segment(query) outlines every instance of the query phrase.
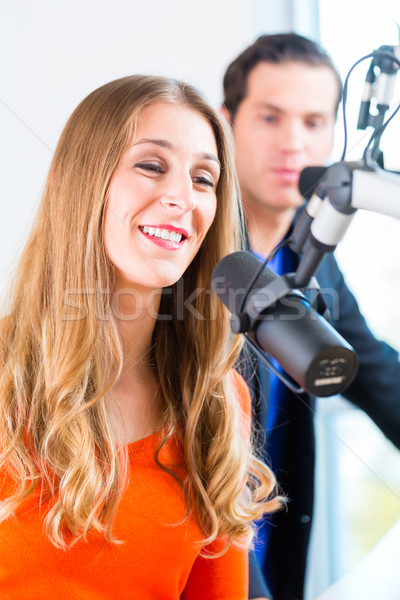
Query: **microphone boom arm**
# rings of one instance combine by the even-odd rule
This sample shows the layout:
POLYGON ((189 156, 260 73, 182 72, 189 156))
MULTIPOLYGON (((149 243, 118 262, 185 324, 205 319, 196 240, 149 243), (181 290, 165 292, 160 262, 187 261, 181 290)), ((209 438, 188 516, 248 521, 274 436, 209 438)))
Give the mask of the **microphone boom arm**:
POLYGON ((376 166, 367 166, 362 162, 346 162, 342 161, 333 164, 318 182, 318 188, 322 188, 325 193, 325 198, 320 204, 319 209, 309 225, 309 231, 301 247, 292 248, 302 256, 294 277, 294 284, 299 287, 304 287, 314 274, 326 253, 334 250, 343 237, 355 214, 358 209, 364 209, 400 219, 400 174, 387 171, 376 166))

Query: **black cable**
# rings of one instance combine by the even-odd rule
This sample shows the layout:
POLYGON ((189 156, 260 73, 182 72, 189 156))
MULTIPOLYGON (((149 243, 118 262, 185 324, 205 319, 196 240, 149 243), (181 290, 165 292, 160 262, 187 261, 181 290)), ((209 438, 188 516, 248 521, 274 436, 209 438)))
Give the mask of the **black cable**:
POLYGON ((359 64, 365 60, 369 58, 374 58, 375 54, 371 53, 366 55, 355 62, 350 69, 347 74, 344 82, 343 89, 342 109, 343 117, 344 141, 343 152, 340 161, 344 161, 346 155, 347 149, 347 129, 346 108, 347 94, 349 77, 355 68, 359 64))
MULTIPOLYGON (((347 123, 345 110, 347 98, 348 83, 350 75, 356 66, 368 58, 385 57, 390 59, 400 67, 400 61, 393 55, 387 52, 377 50, 361 58, 355 62, 347 74, 343 88, 342 110, 343 114, 344 142, 343 152, 340 160, 344 161, 347 150, 347 123)), ((383 133, 387 125, 397 113, 400 107, 400 104, 396 110, 386 122, 382 124, 380 128, 374 131, 367 145, 368 149, 373 140, 379 135, 383 133)), ((364 156, 366 154, 366 150, 364 150, 363 159, 364 163, 368 166, 364 156)))
POLYGON ((399 111, 400 109, 400 103, 398 103, 396 110, 392 114, 387 120, 387 121, 383 123, 379 129, 375 129, 368 142, 364 150, 362 158, 363 163, 367 167, 372 167, 375 165, 370 164, 369 160, 368 151, 372 143, 376 137, 381 136, 390 122, 399 111))
MULTIPOLYGON (((386 122, 382 123, 380 127, 375 129, 374 130, 364 150, 363 154, 362 159, 366 167, 372 166, 369 162, 368 151, 372 143, 376 138, 381 137, 385 130, 388 125, 394 117, 398 112, 400 108, 400 102, 396 109, 392 114, 387 120, 386 122)), ((400 70, 400 61, 396 57, 389 53, 382 51, 378 51, 373 52, 376 56, 389 58, 392 62, 396 63, 400 70)))
POLYGON ((266 353, 264 353, 252 339, 246 334, 244 335, 246 342, 257 355, 266 363, 268 367, 284 385, 288 387, 292 392, 296 394, 300 394, 305 392, 304 388, 298 385, 284 372, 280 372, 275 366, 266 353))

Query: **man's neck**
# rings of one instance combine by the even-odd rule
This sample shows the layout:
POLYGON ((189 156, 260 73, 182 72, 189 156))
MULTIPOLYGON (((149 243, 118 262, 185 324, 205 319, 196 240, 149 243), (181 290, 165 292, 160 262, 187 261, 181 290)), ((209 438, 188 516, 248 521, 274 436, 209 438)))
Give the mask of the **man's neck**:
POLYGON ((266 257, 286 235, 290 228, 296 209, 287 209, 279 211, 262 206, 254 208, 245 206, 246 223, 251 249, 257 253, 266 257))

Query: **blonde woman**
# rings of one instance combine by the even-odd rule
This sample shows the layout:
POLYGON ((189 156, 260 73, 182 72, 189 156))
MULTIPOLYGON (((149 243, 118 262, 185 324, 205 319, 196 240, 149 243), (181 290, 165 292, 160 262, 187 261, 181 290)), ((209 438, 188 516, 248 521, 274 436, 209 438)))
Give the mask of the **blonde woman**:
POLYGON ((279 504, 270 496, 275 483, 269 470, 252 456, 248 439, 249 402, 247 389, 231 368, 239 352, 239 342, 230 340, 228 314, 209 289, 211 271, 219 259, 237 247, 239 215, 231 146, 220 118, 191 86, 161 77, 132 76, 106 84, 85 98, 69 119, 57 146, 39 210, 10 291, 7 316, 2 322, 0 360, 0 443, 1 457, 0 590, 2 600, 55 597, 62 599, 247 599, 247 547, 251 541, 252 521, 279 504))

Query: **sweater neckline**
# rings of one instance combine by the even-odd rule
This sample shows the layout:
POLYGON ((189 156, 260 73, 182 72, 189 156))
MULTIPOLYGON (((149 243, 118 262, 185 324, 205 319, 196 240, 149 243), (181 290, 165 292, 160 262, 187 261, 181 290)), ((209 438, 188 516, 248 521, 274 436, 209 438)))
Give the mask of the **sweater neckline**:
POLYGON ((156 448, 161 438, 162 430, 158 430, 145 437, 127 444, 128 453, 130 457, 139 458, 145 458, 153 455, 156 448))

